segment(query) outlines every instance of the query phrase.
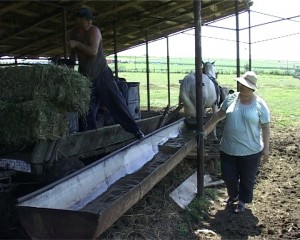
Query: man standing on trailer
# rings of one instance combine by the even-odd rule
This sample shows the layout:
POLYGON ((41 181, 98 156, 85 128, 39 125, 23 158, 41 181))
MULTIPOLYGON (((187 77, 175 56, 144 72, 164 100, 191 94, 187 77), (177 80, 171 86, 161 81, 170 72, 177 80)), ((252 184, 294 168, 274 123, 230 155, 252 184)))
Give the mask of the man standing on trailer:
POLYGON ((70 59, 74 60, 78 59, 79 65, 79 72, 91 79, 93 85, 89 112, 87 116, 87 130, 96 129, 96 118, 100 102, 105 108, 107 108, 114 120, 122 126, 127 131, 134 134, 137 139, 143 138, 144 136, 131 114, 126 103, 125 99, 120 92, 118 87, 114 79, 113 74, 107 63, 103 50, 103 44, 101 32, 98 27, 92 25, 93 16, 91 10, 87 8, 80 8, 76 15, 76 27, 70 37, 69 45, 71 49, 70 59))

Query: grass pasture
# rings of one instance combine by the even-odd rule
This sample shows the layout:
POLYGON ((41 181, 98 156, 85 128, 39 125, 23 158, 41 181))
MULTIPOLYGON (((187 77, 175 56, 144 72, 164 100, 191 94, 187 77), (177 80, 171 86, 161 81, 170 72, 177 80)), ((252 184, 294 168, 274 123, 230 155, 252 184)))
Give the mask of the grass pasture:
POLYGON ((300 114, 299 107, 298 103, 300 102, 300 80, 289 76, 286 77, 282 76, 274 76, 262 75, 260 81, 261 79, 261 86, 257 94, 263 97, 267 103, 269 107, 273 117, 273 122, 276 118, 276 126, 284 128, 287 127, 292 126, 299 129, 300 127, 300 114))
MULTIPOLYGON (((276 126, 283 128, 290 126, 300 128, 300 113, 298 105, 300 101, 300 80, 289 76, 265 74, 260 74, 258 81, 259 88, 256 93, 256 94, 262 97, 267 103, 270 109, 272 116, 272 122, 276 122, 276 126)), ((163 108, 168 105, 167 78, 167 73, 149 73, 150 93, 150 107, 163 108)), ((142 110, 147 108, 147 78, 146 73, 122 72, 118 77, 123 77, 129 82, 140 82, 140 102, 142 110)), ((179 88, 179 81, 186 75, 181 73, 170 73, 170 88, 171 106, 175 106, 178 102, 179 88)), ((218 81, 221 86, 226 86, 232 89, 236 89, 235 74, 219 74, 218 81)))
MULTIPOLYGON (((276 126, 284 128, 290 126, 298 128, 300 127, 300 113, 298 104, 300 101, 300 80, 292 77, 293 76, 285 76, 277 75, 263 74, 258 76, 258 86, 259 88, 256 92, 256 94, 262 97, 267 103, 270 109, 272 118, 272 122, 276 122, 276 126)), ((221 85, 234 86, 231 79, 234 79, 235 75, 219 75, 219 81, 221 85)))

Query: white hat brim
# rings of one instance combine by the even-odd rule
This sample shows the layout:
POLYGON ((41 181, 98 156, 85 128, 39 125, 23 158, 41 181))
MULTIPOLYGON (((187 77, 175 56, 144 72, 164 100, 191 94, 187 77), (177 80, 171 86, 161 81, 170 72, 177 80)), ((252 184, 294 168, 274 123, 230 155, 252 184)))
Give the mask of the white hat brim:
POLYGON ((242 77, 237 78, 235 80, 239 82, 243 85, 251 89, 256 90, 257 88, 257 86, 251 83, 242 77))

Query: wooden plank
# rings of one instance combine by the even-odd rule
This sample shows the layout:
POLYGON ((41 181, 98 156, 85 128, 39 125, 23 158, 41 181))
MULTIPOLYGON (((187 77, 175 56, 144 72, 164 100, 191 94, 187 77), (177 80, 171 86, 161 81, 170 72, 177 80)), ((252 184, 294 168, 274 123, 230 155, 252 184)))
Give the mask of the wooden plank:
MULTIPOLYGON (((64 157, 79 156, 87 154, 90 152, 108 147, 131 139, 134 140, 133 134, 127 132, 119 125, 112 125, 95 130, 77 133, 64 138, 61 138, 55 141, 42 142, 36 145, 32 153, 31 160, 32 163, 41 163, 47 161, 52 161, 57 160, 64 157)), ((162 115, 158 115, 150 118, 137 121, 142 130, 144 134, 148 134, 154 131, 162 115)))

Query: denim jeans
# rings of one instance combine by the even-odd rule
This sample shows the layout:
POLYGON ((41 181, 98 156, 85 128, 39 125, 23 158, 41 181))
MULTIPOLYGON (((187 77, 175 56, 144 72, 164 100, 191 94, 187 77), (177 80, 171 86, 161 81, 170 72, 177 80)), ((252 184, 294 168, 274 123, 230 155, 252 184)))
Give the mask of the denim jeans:
POLYGON ((245 156, 235 156, 229 155, 221 151, 220 153, 221 165, 221 171, 222 177, 226 185, 228 196, 233 199, 237 197, 242 201, 246 203, 251 203, 253 198, 253 191, 257 173, 260 161, 261 154, 260 152, 256 154, 245 156))

